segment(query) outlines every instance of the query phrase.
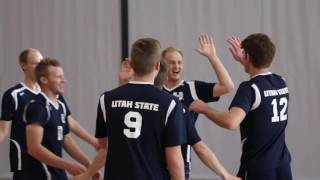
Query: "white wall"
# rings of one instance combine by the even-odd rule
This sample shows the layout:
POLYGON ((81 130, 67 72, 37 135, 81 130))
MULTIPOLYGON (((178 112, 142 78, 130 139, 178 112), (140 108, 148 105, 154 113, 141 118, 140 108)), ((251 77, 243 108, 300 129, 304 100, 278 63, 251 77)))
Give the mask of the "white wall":
MULTIPOLYGON (((289 121, 287 129, 287 143, 292 155, 292 166, 294 179, 320 179, 320 156, 316 154, 320 153, 320 141, 316 139, 320 134, 318 129, 320 125, 319 117, 320 98, 318 94, 319 88, 320 51, 318 43, 320 39, 320 0, 314 0, 233 0, 160 0, 135 0, 130 2, 130 37, 131 43, 139 37, 146 36, 157 37, 161 42, 163 47, 174 46, 181 48, 184 53, 185 70, 184 75, 186 80, 196 79, 200 80, 213 81, 217 80, 213 71, 206 59, 197 54, 193 49, 198 47, 197 37, 202 33, 208 33, 212 35, 215 42, 218 54, 231 75, 237 87, 241 81, 248 79, 241 66, 233 60, 228 50, 226 39, 234 34, 243 38, 254 32, 262 32, 268 34, 274 42, 277 48, 276 56, 271 71, 283 75, 287 80, 290 92, 289 121)), ((239 131, 232 132, 218 127, 201 116, 197 123, 198 130, 204 140, 216 153, 221 162, 232 172, 237 173, 241 151, 239 131)), ((205 178, 217 177, 201 164, 197 157, 193 156, 192 171, 192 177, 205 178)), ((224 111, 229 105, 235 92, 220 99, 220 103, 212 103, 212 106, 224 111)))
MULTIPOLYGON (((197 36, 204 32, 210 33, 214 38, 218 54, 229 71, 236 85, 247 78, 240 65, 233 61, 227 49, 226 38, 232 35, 236 35, 242 38, 253 32, 264 32, 271 36, 277 47, 276 58, 271 70, 287 78, 290 91, 289 122, 287 130, 287 143, 292 154, 293 160, 292 166, 295 179, 302 180, 320 179, 319 161, 320 141, 318 140, 320 123, 318 116, 320 101, 318 93, 319 85, 320 54, 318 42, 320 42, 320 1, 316 0, 223 0, 133 0, 129 3, 130 25, 130 41, 132 42, 138 38, 149 36, 158 38, 164 47, 171 45, 179 47, 184 51, 185 69, 185 78, 212 81, 217 81, 214 73, 206 60, 198 55, 193 49, 198 47, 197 36)), ((117 72, 121 56, 120 43, 120 0, 96 0, 92 1, 82 0, 53 1, 49 0, 0 0, 0 95, 7 89, 23 79, 18 66, 18 55, 23 48, 34 47, 40 49, 45 56, 54 57, 62 61, 67 79, 66 91, 65 95, 74 117, 93 134, 95 123, 95 111, 98 98, 101 93, 116 86, 117 72)), ((224 165, 233 173, 237 171, 240 155, 240 139, 238 131, 231 132, 218 127, 201 116, 197 123, 198 130, 203 139, 215 152, 224 165)), ((217 177, 204 167, 197 158, 193 156, 192 177, 202 179, 217 177)), ((0 177, 4 177, 9 173, 8 152, 8 141, 0 145, 0 177)), ((231 93, 212 105, 222 110, 228 106, 235 93, 231 93)), ((94 152, 92 148, 81 142, 81 147, 92 156, 94 152)))

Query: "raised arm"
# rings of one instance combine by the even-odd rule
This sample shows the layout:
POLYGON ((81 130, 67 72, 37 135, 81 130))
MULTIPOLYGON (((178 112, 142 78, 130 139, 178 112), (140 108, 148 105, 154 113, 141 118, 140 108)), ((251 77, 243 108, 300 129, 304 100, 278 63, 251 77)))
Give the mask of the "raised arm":
POLYGON ((244 118, 246 114, 244 110, 238 107, 232 107, 229 111, 223 112, 218 111, 211 107, 207 104, 200 100, 196 100, 190 104, 189 110, 192 111, 204 114, 204 115, 217 125, 230 130, 234 130, 237 129, 244 118))
POLYGON ((130 64, 130 60, 131 59, 127 58, 121 62, 121 64, 118 76, 118 82, 119 86, 120 86, 127 83, 132 79, 133 75, 133 70, 130 64))
POLYGON ((172 179, 173 180, 184 180, 185 178, 184 168, 184 164, 182 155, 181 151, 181 147, 180 145, 178 146, 166 147, 165 150, 167 166, 169 172, 172 179))
POLYGON ((197 52, 202 55, 206 57, 207 57, 215 72, 218 80, 218 83, 214 86, 213 91, 213 97, 218 97, 229 92, 233 90, 234 86, 234 84, 228 72, 218 57, 216 53, 216 51, 214 43, 212 37, 206 34, 204 34, 199 37, 200 48, 196 49, 197 52))
POLYGON ((243 55, 243 50, 241 48, 241 42, 240 38, 232 36, 233 37, 228 38, 227 41, 230 45, 229 50, 231 53, 234 59, 242 64, 243 64, 244 54, 243 55))
POLYGON ((193 145, 192 147, 199 158, 205 165, 219 176, 224 180, 240 180, 242 179, 231 175, 221 164, 217 158, 214 153, 203 141, 199 141, 199 142, 193 145))
POLYGON ((70 114, 68 117, 68 119, 70 130, 70 131, 80 138, 91 145, 97 150, 99 149, 98 141, 97 138, 94 137, 85 130, 70 114))
POLYGON ((26 129, 27 149, 28 153, 36 159, 50 166, 67 170, 70 174, 75 175, 79 174, 85 171, 85 167, 78 163, 69 161, 62 158, 54 154, 41 144, 43 136, 43 127, 36 123, 31 124, 27 125, 26 129))

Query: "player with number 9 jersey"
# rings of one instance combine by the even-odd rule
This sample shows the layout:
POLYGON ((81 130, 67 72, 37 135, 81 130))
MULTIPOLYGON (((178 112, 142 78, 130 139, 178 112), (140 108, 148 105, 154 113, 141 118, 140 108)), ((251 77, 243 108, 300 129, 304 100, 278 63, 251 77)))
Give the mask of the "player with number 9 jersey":
POLYGON ((103 93, 100 99, 97 111, 96 138, 101 138, 108 137, 108 153, 105 168, 105 179, 130 179, 145 180, 160 179, 158 180, 170 179, 166 166, 165 147, 177 146, 186 143, 186 126, 183 117, 182 107, 179 101, 175 100, 171 95, 161 90, 150 83, 134 81, 113 90, 103 93))

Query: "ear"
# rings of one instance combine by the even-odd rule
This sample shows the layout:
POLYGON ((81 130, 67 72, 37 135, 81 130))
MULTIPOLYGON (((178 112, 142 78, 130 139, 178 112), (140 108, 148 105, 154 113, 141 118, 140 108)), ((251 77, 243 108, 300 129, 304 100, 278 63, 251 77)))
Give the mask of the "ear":
POLYGON ((251 58, 249 54, 247 53, 245 53, 244 58, 245 63, 250 63, 251 62, 251 58))
POLYGON ((155 65, 155 70, 160 71, 160 61, 158 61, 155 65))
POLYGON ((23 71, 25 71, 26 67, 26 63, 20 63, 20 66, 23 71))
POLYGON ((48 84, 48 79, 46 77, 42 76, 41 78, 40 76, 40 80, 41 84, 48 84))
POLYGON ((129 61, 130 66, 133 67, 133 63, 131 59, 131 57, 127 57, 129 58, 125 58, 125 61, 129 61))

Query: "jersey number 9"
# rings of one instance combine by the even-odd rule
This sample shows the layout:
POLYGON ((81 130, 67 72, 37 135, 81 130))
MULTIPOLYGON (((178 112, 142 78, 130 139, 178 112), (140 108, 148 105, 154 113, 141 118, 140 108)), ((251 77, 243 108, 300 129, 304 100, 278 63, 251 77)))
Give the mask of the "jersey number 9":
POLYGON ((142 121, 142 117, 140 113, 138 112, 128 111, 130 112, 126 113, 124 120, 125 125, 129 128, 123 130, 124 135, 128 138, 135 138, 135 139, 139 137, 141 133, 142 121), (134 130, 131 130, 132 129, 134 130))

